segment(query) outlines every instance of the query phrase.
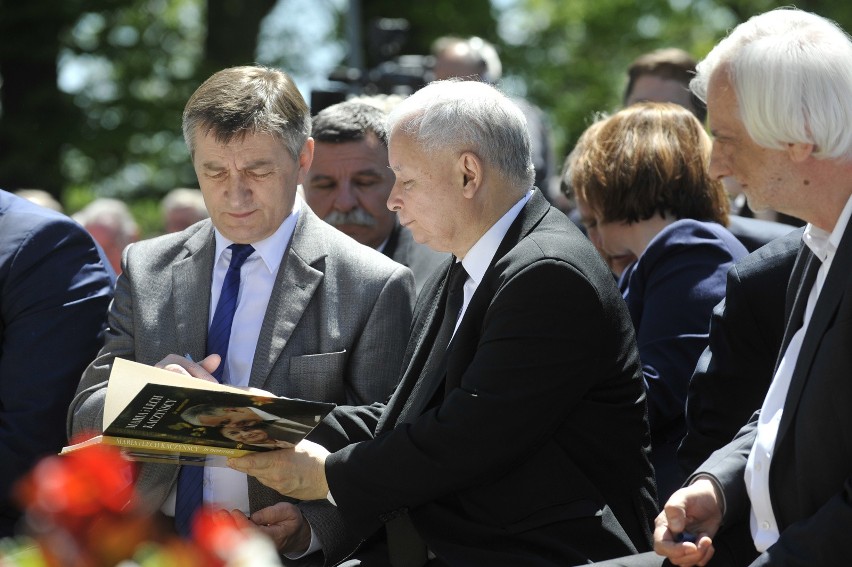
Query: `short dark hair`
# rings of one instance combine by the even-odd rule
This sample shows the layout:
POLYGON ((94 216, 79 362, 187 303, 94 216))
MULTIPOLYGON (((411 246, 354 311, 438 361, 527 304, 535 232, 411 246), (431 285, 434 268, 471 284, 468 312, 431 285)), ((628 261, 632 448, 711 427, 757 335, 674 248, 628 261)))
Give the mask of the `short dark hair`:
POLYGON ((633 90, 636 81, 643 76, 653 76, 663 79, 674 80, 683 84, 685 90, 690 92, 690 100, 696 116, 703 124, 706 119, 707 112, 705 103, 689 90, 690 81, 694 78, 697 62, 690 54, 680 48, 663 48, 637 56, 628 69, 628 83, 623 96, 623 104, 626 104, 633 90))
POLYGON ((688 218, 728 225, 729 202, 722 183, 709 174, 709 162, 712 143, 702 125, 691 112, 676 103, 637 103, 595 123, 583 134, 569 164, 570 185, 578 199, 582 199, 605 222, 622 222, 632 223, 651 218, 657 214, 670 214, 679 219, 688 218))
POLYGON ((310 133, 311 127, 310 111, 294 82, 287 74, 279 70, 261 66, 243 66, 227 68, 212 75, 195 91, 186 104, 183 114, 183 136, 192 156, 194 153, 195 137, 199 132, 205 135, 211 132, 221 144, 249 134, 265 133, 269 134, 280 140, 294 159, 298 161, 300 153, 310 133))
POLYGON ((321 111, 314 117, 311 134, 316 142, 333 143, 340 143, 364 140, 370 132, 376 136, 383 146, 388 147, 388 136, 386 124, 386 113, 373 105, 354 100, 340 103, 330 106, 321 111))

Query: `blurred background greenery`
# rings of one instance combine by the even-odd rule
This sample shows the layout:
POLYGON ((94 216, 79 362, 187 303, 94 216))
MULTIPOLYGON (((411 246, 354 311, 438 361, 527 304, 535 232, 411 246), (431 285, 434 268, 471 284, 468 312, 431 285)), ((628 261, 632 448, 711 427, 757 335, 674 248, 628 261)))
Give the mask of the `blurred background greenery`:
MULTIPOLYGON (((503 89, 537 103, 550 119, 559 164, 594 112, 617 108, 625 83, 624 70, 638 54, 660 47, 680 46, 700 59, 727 30, 752 15, 787 3, 762 0, 439 0, 401 2, 393 0, 61 0, 0 0, 0 187, 9 190, 38 187, 51 192, 71 214, 96 197, 116 197, 129 203, 145 237, 160 232, 158 201, 165 192, 177 186, 198 186, 180 132, 180 116, 187 97, 209 74, 224 67, 255 62, 280 67, 294 76, 308 102, 322 93, 402 90, 412 86, 409 75, 428 74, 428 54, 432 41, 442 35, 481 36, 498 46, 504 66, 503 89)), ((852 3, 847 0, 802 0, 796 6, 832 18, 847 30, 852 28, 852 3)))

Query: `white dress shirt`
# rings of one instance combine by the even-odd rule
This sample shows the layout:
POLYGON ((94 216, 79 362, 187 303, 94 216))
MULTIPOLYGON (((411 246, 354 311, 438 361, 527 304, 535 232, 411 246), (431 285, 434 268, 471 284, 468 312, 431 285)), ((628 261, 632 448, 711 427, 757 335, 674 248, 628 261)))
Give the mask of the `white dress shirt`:
POLYGON ((491 227, 470 249, 461 262, 469 277, 464 284, 464 297, 463 304, 454 329, 454 335, 475 292, 508 230, 532 195, 534 191, 530 190, 491 227))
POLYGON ((771 502, 769 491, 769 473, 779 426, 793 373, 812 314, 833 261, 834 256, 845 231, 852 212, 852 197, 847 202, 831 234, 808 223, 803 235, 803 241, 821 262, 815 281, 809 293, 802 326, 792 337, 776 372, 762 406, 757 428, 757 436, 748 459, 744 478, 751 503, 750 528, 756 549, 762 553, 777 541, 780 535, 771 502))

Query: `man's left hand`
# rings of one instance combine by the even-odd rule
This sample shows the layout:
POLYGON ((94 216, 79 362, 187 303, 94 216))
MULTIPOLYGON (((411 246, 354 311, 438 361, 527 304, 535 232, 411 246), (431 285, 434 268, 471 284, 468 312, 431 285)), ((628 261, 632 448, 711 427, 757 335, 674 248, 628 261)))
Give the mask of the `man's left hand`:
POLYGON ((321 500, 327 497, 329 490, 324 468, 326 457, 330 454, 324 447, 303 439, 294 449, 284 449, 247 455, 241 457, 228 459, 228 467, 255 477, 260 482, 284 495, 301 500, 321 500))
MULTIPOLYGON (((250 519, 254 526, 273 540, 279 552, 287 554, 304 554, 308 549, 311 542, 311 529, 298 507, 290 503, 280 502, 272 506, 258 510, 251 515, 250 519)), ((239 514, 245 520, 241 512, 236 511, 232 514, 239 514)))

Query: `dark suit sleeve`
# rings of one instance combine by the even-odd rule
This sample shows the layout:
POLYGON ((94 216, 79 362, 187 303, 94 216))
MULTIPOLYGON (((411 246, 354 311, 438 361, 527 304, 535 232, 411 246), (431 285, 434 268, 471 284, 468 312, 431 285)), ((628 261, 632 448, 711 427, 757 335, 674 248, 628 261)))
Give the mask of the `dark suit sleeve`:
POLYGON ((730 251, 720 243, 710 240, 702 243, 697 240, 693 242, 672 244, 661 250, 648 250, 639 263, 630 282, 627 298, 636 329, 638 346, 648 393, 649 419, 653 441, 679 442, 683 434, 682 421, 689 382, 698 360, 708 341, 708 323, 713 308, 725 295, 725 275, 733 260, 730 251))
POLYGON ((112 295, 111 280, 99 257, 93 241, 84 230, 69 219, 50 220, 33 228, 31 215, 12 231, 4 224, 4 247, 13 241, 19 244, 15 251, 7 255, 2 282, 2 355, 0 359, 0 487, 4 501, 8 498, 12 483, 30 468, 38 457, 58 451, 67 442, 64 425, 67 408, 86 365, 93 359, 102 343, 107 308, 112 295))
POLYGON ((102 432, 104 405, 107 384, 113 361, 117 357, 135 360, 131 283, 127 265, 127 257, 132 244, 123 253, 123 272, 116 282, 114 298, 107 315, 108 323, 104 347, 91 362, 79 382, 76 394, 71 402, 68 412, 66 425, 69 436, 102 432))
POLYGON ((380 527, 388 513, 405 507, 413 508, 446 495, 493 481, 546 448, 558 427, 599 376, 601 335, 606 315, 596 289, 572 268, 556 260, 541 260, 509 279, 494 296, 484 317, 481 334, 462 377, 461 386, 452 390, 439 409, 429 410, 412 423, 402 424, 372 440, 351 445, 329 456, 326 465, 327 481, 348 526, 363 538, 380 527))
MULTIPOLYGON (((764 326, 769 322, 756 319, 749 300, 742 292, 738 273, 735 266, 729 271, 726 297, 716 307, 711 318, 709 346, 702 354, 690 383, 686 411, 687 433, 678 450, 678 459, 684 473, 689 474, 716 450, 728 443, 754 412, 759 409, 771 379, 779 345, 766 345, 764 326)), ((776 308, 783 314, 783 295, 776 308)))

